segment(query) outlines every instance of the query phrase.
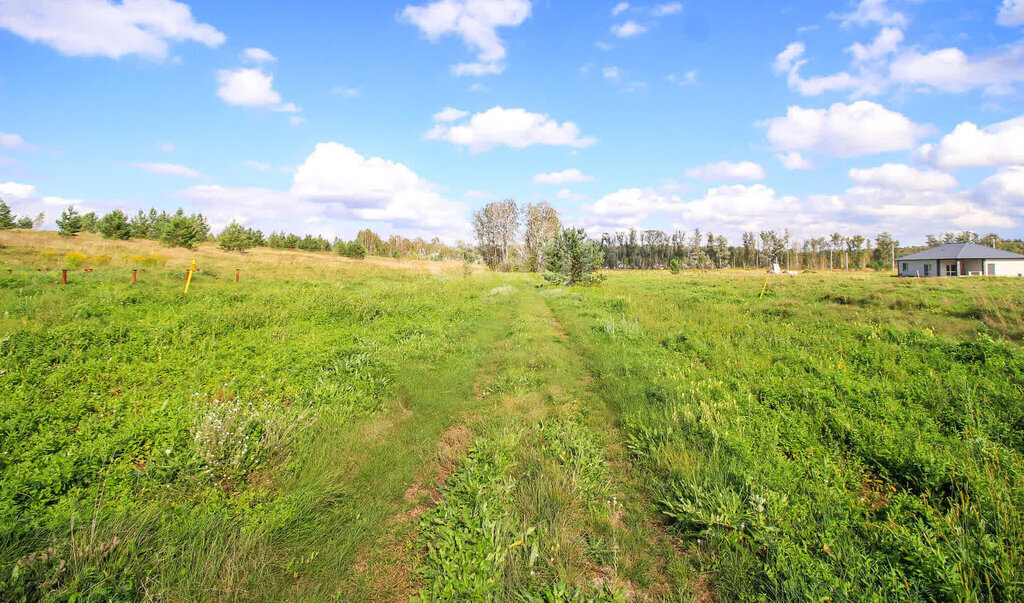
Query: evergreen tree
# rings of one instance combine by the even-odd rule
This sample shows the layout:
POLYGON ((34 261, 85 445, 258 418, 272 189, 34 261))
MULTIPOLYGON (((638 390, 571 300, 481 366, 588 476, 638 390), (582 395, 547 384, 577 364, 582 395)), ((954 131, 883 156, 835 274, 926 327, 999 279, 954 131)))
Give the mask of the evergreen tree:
POLYGON ((95 212, 89 212, 81 216, 81 230, 84 232, 94 233, 98 232, 98 225, 99 219, 95 212))
POLYGON ((58 234, 64 237, 72 237, 82 230, 82 217, 73 206, 69 206, 62 214, 60 219, 57 220, 58 234))
POLYGON ((581 228, 564 228, 549 243, 544 250, 547 272, 544 276, 546 280, 571 286, 579 283, 590 284, 604 279, 598 272, 603 262, 603 252, 597 242, 587 240, 585 230, 581 228))
POLYGON ((227 225, 217 237, 218 247, 225 251, 242 251, 251 248, 251 239, 245 228, 233 220, 229 225, 227 225))
POLYGON ((27 216, 23 216, 18 218, 15 225, 15 228, 24 229, 32 229, 36 223, 32 219, 27 216))
POLYGON ((124 240, 131 238, 132 234, 132 230, 128 222, 127 217, 121 210, 113 210, 101 218, 98 223, 98 229, 102 236, 107 239, 124 240))
POLYGON ((16 228, 15 217, 7 203, 0 199, 0 229, 6 230, 7 229, 16 228))

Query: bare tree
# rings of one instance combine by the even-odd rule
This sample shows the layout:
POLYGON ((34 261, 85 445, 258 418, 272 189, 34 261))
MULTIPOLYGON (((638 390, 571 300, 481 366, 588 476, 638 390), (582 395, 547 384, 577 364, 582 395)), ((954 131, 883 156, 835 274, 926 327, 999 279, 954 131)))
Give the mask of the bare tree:
POLYGON ((520 211, 514 199, 506 199, 502 201, 489 203, 473 215, 476 234, 479 250, 484 260, 490 268, 509 270, 512 265, 510 259, 515 243, 519 228, 520 211))

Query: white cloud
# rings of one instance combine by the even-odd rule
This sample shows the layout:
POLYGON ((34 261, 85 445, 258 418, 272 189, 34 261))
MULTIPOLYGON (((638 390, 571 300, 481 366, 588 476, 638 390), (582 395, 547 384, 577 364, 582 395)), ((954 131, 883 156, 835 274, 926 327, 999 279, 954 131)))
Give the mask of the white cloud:
POLYGON ((376 157, 365 158, 354 150, 339 143, 331 142, 317 144, 315 150, 298 168, 295 174, 291 193, 298 198, 328 205, 332 213, 364 220, 370 220, 428 227, 450 227, 454 224, 464 223, 463 205, 446 199, 436 192, 435 186, 421 178, 404 164, 376 157))
POLYGON ((591 205, 585 205, 583 209, 604 224, 615 227, 626 227, 635 226, 643 222, 651 213, 679 208, 681 201, 678 196, 668 194, 664 191, 648 187, 622 189, 603 196, 591 205))
POLYGON ((272 166, 266 163, 253 160, 247 160, 242 163, 244 166, 249 167, 258 171, 264 172, 268 172, 272 170, 272 166))
POLYGON ((298 116, 290 116, 289 119, 289 123, 294 126, 300 125, 306 122, 308 120, 304 117, 298 116))
POLYGON ((695 85, 697 82, 698 74, 698 70, 690 70, 682 75, 670 74, 665 77, 666 81, 681 86, 686 86, 695 85))
POLYGON ((611 12, 612 16, 617 16, 630 8, 630 5, 626 2, 620 2, 615 5, 611 12))
POLYGON ((272 62, 276 61, 276 58, 269 52, 260 48, 247 48, 243 50, 242 55, 243 60, 257 63, 272 62))
POLYGON ((997 18, 997 23, 1002 26, 1011 27, 1024 25, 1024 0, 1004 0, 1000 8, 997 18))
POLYGON ((532 181, 535 184, 560 184, 591 181, 595 178, 584 174, 578 169, 572 168, 561 171, 546 173, 540 173, 533 176, 532 181))
POLYGON ((448 123, 460 120, 469 114, 468 112, 450 107, 445 107, 443 110, 433 115, 433 121, 436 123, 448 123))
POLYGON ((840 20, 843 27, 858 26, 868 26, 874 24, 885 26, 907 27, 908 20, 902 13, 889 9, 886 0, 861 0, 855 9, 849 13, 829 15, 840 20))
POLYGON ((0 131, 0 149, 6 149, 9 151, 14 151, 24 153, 36 150, 37 148, 27 143, 24 138, 15 134, 8 134, 0 131))
POLYGON ((8 198, 27 199, 35 195, 35 187, 32 185, 14 182, 0 183, 0 198, 8 198))
POLYGON ((621 71, 619 67, 615 66, 610 66, 602 69, 602 74, 605 79, 614 80, 618 80, 621 76, 621 71))
POLYGON ((79 199, 71 199, 58 196, 47 196, 40 199, 44 205, 61 208, 65 208, 70 206, 74 206, 81 211, 83 203, 83 201, 79 199))
POLYGON ((887 55, 895 52, 904 39, 903 31, 897 28, 888 27, 881 30, 876 38, 871 44, 866 46, 860 43, 855 43, 846 49, 853 57, 855 62, 862 63, 881 59, 887 55))
POLYGON ((1024 164, 1024 115, 1013 119, 980 128, 972 122, 964 122, 957 125, 951 133, 945 136, 936 144, 926 144, 919 148, 915 154, 916 159, 942 169, 954 169, 967 167, 994 166, 1017 164, 1024 164))
POLYGON ((897 83, 929 86, 942 92, 961 93, 976 88, 984 88, 987 94, 1010 94, 1014 92, 1013 84, 1024 80, 1024 43, 1019 42, 1009 46, 1001 53, 985 57, 971 57, 958 48, 950 47, 922 54, 915 49, 902 54, 893 61, 890 67, 891 79, 897 83))
POLYGON ((977 203, 988 206, 998 211, 1002 211, 1024 217, 1024 166, 1012 166, 1000 169, 997 173, 985 179, 971 192, 977 203))
POLYGON ((196 179, 204 177, 201 173, 193 169, 183 165, 170 163, 142 162, 132 162, 128 164, 152 174, 196 179))
POLYGON ((331 94, 345 99, 358 97, 362 93, 359 88, 339 86, 334 86, 330 90, 331 94))
POLYGON ((684 170, 687 177, 710 181, 743 180, 763 180, 766 176, 764 168, 759 164, 749 161, 735 162, 721 161, 705 164, 684 170))
POLYGON ((850 104, 836 103, 827 109, 807 109, 797 106, 790 106, 785 117, 772 118, 757 123, 767 129, 767 135, 773 149, 777 151, 809 151, 833 157, 849 157, 912 149, 919 138, 927 135, 932 131, 931 127, 917 124, 901 114, 869 101, 858 101, 850 104))
POLYGON ((949 174, 934 170, 919 170, 904 164, 887 163, 877 167, 864 169, 853 168, 849 170, 848 174, 851 180, 859 185, 904 191, 936 191, 952 189, 958 185, 957 180, 949 174))
POLYGON ((497 106, 484 112, 475 114, 466 121, 449 125, 438 124, 425 134, 426 139, 447 141, 458 146, 467 147, 472 154, 490 150, 498 146, 507 146, 513 148, 524 148, 535 145, 568 146, 582 149, 597 143, 597 139, 591 136, 581 137, 579 127, 572 122, 559 123, 545 114, 528 112, 524 109, 507 109, 497 106))
POLYGON ((782 217, 790 219, 801 211, 800 200, 792 196, 777 196, 774 190, 762 184, 742 185, 737 184, 711 188, 704 197, 682 204, 681 213, 684 221, 691 224, 708 223, 720 223, 740 224, 770 217, 782 217))
MULTIPOLYGON (((294 113, 301 112, 300 108, 291 102, 283 103, 280 95, 273 87, 273 75, 265 73, 259 68, 241 68, 234 70, 221 70, 217 72, 218 87, 217 96, 227 103, 233 105, 257 108, 262 108, 280 112, 294 113)), ((292 118, 292 124, 296 123, 296 118, 292 118)))
POLYGON ((106 0, 4 0, 0 5, 0 27, 30 41, 47 44, 63 54, 73 56, 104 56, 115 59, 133 54, 153 61, 167 59, 170 42, 195 41, 215 48, 225 42, 225 35, 210 25, 199 23, 195 20, 188 5, 172 0, 124 0, 121 4, 106 0))
POLYGON ((613 25, 610 29, 611 33, 617 37, 622 38, 627 38, 642 34, 646 32, 647 28, 631 20, 629 20, 621 24, 613 25))
POLYGON ((683 8, 682 2, 669 2, 668 3, 658 4, 653 7, 651 11, 651 14, 656 17, 661 17, 676 14, 681 12, 683 8))
POLYGON ((458 35, 470 49, 476 52, 477 62, 452 65, 452 72, 457 75, 481 75, 501 73, 505 67, 502 62, 506 56, 506 47, 496 31, 500 27, 516 27, 530 17, 532 8, 530 0, 439 0, 423 6, 406 5, 399 18, 416 25, 432 43, 446 35, 458 35))
POLYGON ((803 157, 802 154, 796 151, 791 151, 786 153, 778 153, 776 156, 785 169, 790 170, 809 170, 817 167, 814 162, 803 157))
POLYGON ((160 151, 169 153, 174 152, 176 148, 174 144, 170 142, 163 141, 157 143, 157 147, 160 151))
POLYGON ((595 46, 601 50, 606 51, 611 50, 614 46, 606 42, 600 41, 595 42, 595 46))

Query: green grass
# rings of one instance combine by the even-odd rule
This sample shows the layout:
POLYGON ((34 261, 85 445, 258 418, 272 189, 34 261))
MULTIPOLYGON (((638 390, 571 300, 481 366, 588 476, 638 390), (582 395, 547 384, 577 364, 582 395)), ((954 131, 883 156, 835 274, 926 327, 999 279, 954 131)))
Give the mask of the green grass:
POLYGON ((1015 600, 1024 596, 1024 456, 1024 282, 1007 279, 898 279, 866 274, 773 276, 762 300, 763 274, 614 272, 600 288, 556 288, 528 275, 469 274, 410 262, 374 265, 309 254, 255 252, 245 257, 200 249, 200 271, 187 298, 181 293, 186 256, 172 251, 133 286, 126 277, 135 257, 155 250, 89 240, 51 241, 40 233, 1 250, 0 309, 0 600, 572 600, 1015 600), (60 262, 76 244, 88 258, 111 254, 92 274, 72 270, 70 285, 59 285, 60 262), (245 265, 242 283, 233 283, 235 263, 245 265))

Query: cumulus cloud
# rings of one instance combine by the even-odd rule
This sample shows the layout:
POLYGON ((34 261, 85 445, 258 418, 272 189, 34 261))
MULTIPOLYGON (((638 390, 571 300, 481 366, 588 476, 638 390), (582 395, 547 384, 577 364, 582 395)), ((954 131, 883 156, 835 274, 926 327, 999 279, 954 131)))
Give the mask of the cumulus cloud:
POLYGON ((426 139, 447 141, 455 145, 468 148, 471 153, 478 153, 490 150, 498 146, 507 146, 513 148, 524 148, 535 145, 565 146, 583 148, 596 144, 597 139, 591 136, 582 136, 579 128, 573 121, 560 123, 545 114, 532 113, 522 109, 507 109, 497 106, 484 112, 474 114, 467 120, 463 119, 449 124, 437 124, 424 135, 426 139))
POLYGON ((785 117, 770 118, 757 123, 767 129, 767 137, 775 151, 809 151, 832 157, 849 157, 912 149, 919 138, 927 135, 932 131, 931 127, 917 124, 898 112, 891 111, 878 104, 867 101, 858 101, 851 104, 835 103, 827 109, 807 109, 797 106, 790 106, 785 117))
POLYGON ((1002 26, 1011 27, 1024 25, 1024 0, 1004 0, 997 16, 997 23, 1002 26))
POLYGON ((614 25, 610 29, 611 33, 617 37, 622 38, 627 38, 642 34, 648 31, 646 27, 631 20, 629 20, 623 23, 614 25))
POLYGON ((451 107, 445 107, 443 110, 433 115, 433 121, 436 123, 448 123, 460 120, 461 119, 469 114, 468 112, 451 107))
POLYGON ((273 62, 277 59, 269 52, 260 48, 247 48, 243 50, 242 55, 243 60, 245 60, 257 63, 273 62))
POLYGON ((971 57, 959 48, 952 47, 925 53, 914 50, 902 54, 890 64, 891 79, 897 83, 927 86, 942 92, 961 93, 976 88, 982 88, 989 94, 1010 94, 1014 92, 1013 84, 1024 80, 1024 43, 1019 42, 1005 48, 1002 52, 984 57, 971 57))
POLYGON ((63 54, 71 56, 103 56, 115 59, 130 55, 158 61, 166 59, 171 42, 195 41, 210 47, 217 47, 225 41, 225 35, 212 26, 195 21, 188 5, 174 0, 125 0, 121 3, 99 0, 4 0, 0 5, 0 26, 27 40, 48 45, 63 54))
POLYGON ((687 177, 709 181, 744 180, 763 180, 766 176, 764 168, 759 164, 749 161, 736 162, 720 161, 689 168, 684 171, 687 177))
POLYGON ((903 32, 896 28, 884 28, 870 44, 855 43, 845 49, 852 56, 850 70, 823 76, 804 77, 800 72, 809 61, 804 56, 807 48, 803 42, 793 42, 777 55, 773 64, 775 72, 780 75, 785 74, 789 88, 805 96, 816 96, 827 92, 850 91, 850 96, 856 98, 881 94, 889 83, 885 73, 888 56, 896 52, 903 39, 903 32))
POLYGON ((407 5, 400 15, 401 19, 417 26, 432 43, 447 35, 459 36, 468 48, 476 52, 477 62, 452 65, 452 72, 457 75, 484 75, 501 73, 504 69, 503 61, 506 56, 506 47, 496 31, 500 27, 514 27, 523 23, 531 14, 532 6, 530 0, 439 0, 423 6, 407 5))
POLYGON ((218 85, 217 96, 227 103, 232 105, 267 109, 283 112, 298 112, 302 110, 293 103, 283 103, 280 95, 273 87, 273 75, 265 73, 259 68, 241 68, 234 70, 218 70, 217 75, 218 85))
POLYGON ((193 169, 183 165, 170 163, 144 162, 131 162, 130 165, 152 174, 166 176, 170 176, 196 179, 204 177, 201 173, 193 169))
POLYGON ((942 169, 954 169, 967 167, 994 166, 1017 164, 1024 164, 1024 115, 1013 119, 980 128, 972 122, 962 122, 936 144, 927 144, 920 147, 915 154, 916 159, 942 169))
POLYGON ((791 196, 778 196, 774 190, 762 184, 748 185, 737 184, 716 187, 709 189, 704 197, 680 205, 682 220, 691 223, 719 223, 743 224, 763 218, 774 217, 781 218, 778 223, 785 223, 801 210, 801 204, 798 198, 791 196))
POLYGON ((886 26, 894 26, 905 28, 908 23, 906 16, 889 8, 886 0, 861 0, 853 11, 846 13, 829 15, 833 18, 840 19, 842 27, 879 25, 886 26))
POLYGON ((1001 169, 995 174, 982 181, 971 193, 976 202, 1010 214, 1024 217, 1024 166, 1012 166, 1001 169))
POLYGON ((952 175, 936 170, 919 170, 904 164, 887 163, 877 167, 864 169, 853 168, 849 170, 848 174, 851 180, 862 186, 870 186, 888 189, 906 191, 935 191, 952 189, 958 185, 957 181, 952 175))
POLYGON ((612 16, 617 16, 630 8, 630 5, 626 2, 620 2, 614 6, 612 10, 612 16))
POLYGON ((592 181, 594 177, 583 174, 579 169, 573 168, 565 170, 547 173, 539 173, 532 177, 533 184, 560 184, 592 181))
POLYGON ((814 162, 803 157, 801 153, 796 151, 792 151, 785 153, 779 153, 775 155, 786 170, 806 170, 813 169, 817 167, 814 162))
POLYGON ((334 142, 316 144, 315 150, 296 170, 291 193, 301 199, 329 205, 334 213, 359 219, 429 227, 450 227, 454 223, 464 222, 463 205, 444 198, 435 190, 435 186, 420 177, 404 164, 376 157, 366 158, 350 148, 334 142))
POLYGON ((8 198, 27 199, 35 196, 35 187, 32 185, 8 181, 10 182, 0 183, 0 198, 8 198))

